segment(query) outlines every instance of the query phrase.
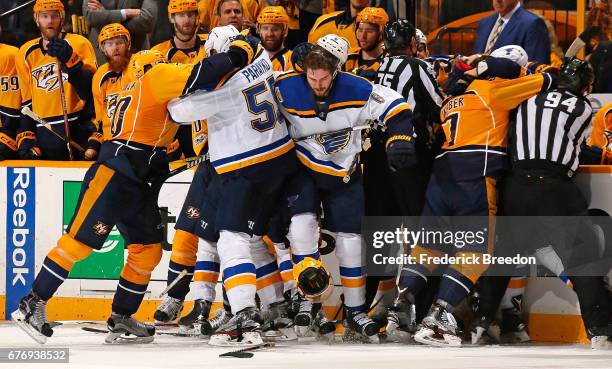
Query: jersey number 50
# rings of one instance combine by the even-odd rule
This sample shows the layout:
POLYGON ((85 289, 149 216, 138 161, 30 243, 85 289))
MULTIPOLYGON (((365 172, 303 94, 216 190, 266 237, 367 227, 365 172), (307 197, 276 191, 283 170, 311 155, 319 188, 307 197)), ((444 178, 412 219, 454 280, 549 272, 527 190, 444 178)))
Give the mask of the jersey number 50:
POLYGON ((273 77, 271 77, 265 82, 261 82, 242 91, 246 101, 249 112, 256 116, 264 114, 263 118, 258 118, 251 120, 251 124, 254 129, 261 132, 269 130, 275 127, 277 120, 277 114, 274 103, 273 103, 268 100, 257 101, 257 97, 261 94, 267 93, 271 97, 270 87, 273 82, 273 77))

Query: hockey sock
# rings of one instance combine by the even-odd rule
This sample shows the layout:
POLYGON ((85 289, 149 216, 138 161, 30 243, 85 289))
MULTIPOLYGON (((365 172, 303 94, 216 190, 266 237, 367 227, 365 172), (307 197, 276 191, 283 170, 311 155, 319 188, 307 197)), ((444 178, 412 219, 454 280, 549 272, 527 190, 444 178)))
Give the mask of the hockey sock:
POLYGON ((284 287, 284 291, 289 291, 295 289, 295 284, 293 278, 293 265, 291 261, 291 251, 289 247, 284 243, 274 243, 274 247, 276 252, 276 257, 284 287))
POLYGON ((250 236, 245 233, 234 232, 222 230, 217 245, 220 261, 223 266, 223 283, 231 306, 232 312, 235 314, 244 309, 250 307, 255 307, 256 283, 256 269, 251 257, 250 250, 250 236))
POLYGON ((196 261, 196 255, 198 244, 198 237, 194 234, 178 229, 177 229, 173 240, 172 251, 168 268, 167 283, 169 285, 174 281, 183 270, 187 270, 187 275, 183 276, 181 280, 175 284, 173 288, 168 291, 169 296, 183 301, 189 290, 189 286, 194 272, 194 268, 196 261))
POLYGON ((340 267, 340 275, 345 301, 345 306, 351 310, 362 311, 366 310, 365 284, 366 280, 363 266, 362 265, 362 239, 360 234, 338 232, 336 240, 336 254, 340 267))
POLYGON ((261 236, 253 236, 250 241, 250 248, 251 256, 256 268, 256 283, 257 293, 260 298, 262 303, 262 307, 266 307, 274 303, 284 301, 283 292, 283 285, 280 273, 278 269, 277 263, 274 257, 269 251, 261 236))
POLYGON ((444 301, 449 305, 456 306, 474 289, 474 284, 470 279, 451 267, 448 267, 443 275, 438 294, 438 299, 444 301))
POLYGON ((292 261, 294 265, 302 261, 304 258, 309 257, 319 260, 320 256, 318 249, 319 226, 316 217, 315 213, 304 213, 293 216, 290 223, 288 237, 291 243, 292 261))
POLYGON ((57 244, 48 254, 44 261, 41 269, 35 279, 32 289, 41 299, 46 300, 50 299, 68 276, 75 262, 85 259, 93 250, 89 247, 73 238, 69 234, 64 234, 60 239, 57 244))
POLYGON ((217 243, 206 240, 200 238, 198 244, 197 259, 194 272, 193 290, 194 298, 197 299, 202 299, 211 302, 215 300, 215 288, 219 278, 220 267, 219 260, 219 256, 217 250, 217 243))
POLYGON ((151 273, 162 257, 162 251, 161 244, 132 244, 128 245, 128 256, 122 271, 112 305, 112 311, 116 313, 129 316, 135 313, 138 309, 146 292, 147 287, 150 279, 151 273))

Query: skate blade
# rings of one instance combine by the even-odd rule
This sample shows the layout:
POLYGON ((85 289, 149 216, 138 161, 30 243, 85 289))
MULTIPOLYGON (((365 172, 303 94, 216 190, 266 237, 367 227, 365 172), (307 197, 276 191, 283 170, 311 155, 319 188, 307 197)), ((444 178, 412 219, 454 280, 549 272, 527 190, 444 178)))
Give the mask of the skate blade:
POLYGON ((520 331, 518 332, 514 332, 505 334, 501 337, 501 341, 502 339, 504 343, 525 343, 530 341, 530 338, 526 331, 520 331))
POLYGON ((387 338, 386 339, 387 342, 403 343, 407 343, 411 341, 412 337, 412 335, 408 332, 397 329, 390 331, 387 330, 386 333, 387 338))
POLYGON ((434 331, 428 328, 423 328, 417 332, 414 337, 415 341, 423 344, 428 345, 439 347, 461 347, 461 340, 459 337, 447 334, 443 334, 442 338, 436 337, 434 331))
POLYGON ((212 346, 227 347, 247 347, 260 345, 265 344, 261 336, 258 332, 244 332, 240 340, 237 338, 233 338, 227 334, 213 334, 210 338, 208 344, 212 346))
POLYGON ((298 338, 296 334, 293 329, 289 328, 280 328, 277 330, 271 330, 263 332, 262 338, 265 342, 269 342, 290 341, 297 340, 298 338))
POLYGON ((105 339, 105 343, 110 344, 143 344, 150 343, 154 341, 154 336, 143 337, 131 336, 127 336, 122 332, 109 332, 105 339))
POLYGON ((38 343, 41 344, 45 344, 47 339, 48 338, 25 321, 25 315, 19 310, 15 310, 11 315, 11 320, 23 331, 38 343))

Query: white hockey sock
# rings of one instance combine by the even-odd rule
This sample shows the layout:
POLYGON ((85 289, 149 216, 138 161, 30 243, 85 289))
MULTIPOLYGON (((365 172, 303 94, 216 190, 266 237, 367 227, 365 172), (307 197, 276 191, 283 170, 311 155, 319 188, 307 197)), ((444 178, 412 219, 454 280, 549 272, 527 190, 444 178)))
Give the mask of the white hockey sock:
POLYGON ((283 285, 281 277, 275 258, 268 250, 261 236, 253 236, 250 240, 250 248, 251 256, 256 268, 256 282, 257 292, 263 307, 267 307, 271 304, 283 301, 283 285))
POLYGON ((220 269, 219 258, 217 251, 217 243, 208 241, 200 238, 199 240, 196 263, 194 272, 194 276, 192 286, 192 290, 194 295, 194 299, 203 299, 212 303, 215 299, 215 288, 218 281, 219 273, 220 269))
POLYGON ((363 264, 363 245, 361 235, 353 233, 348 233, 338 232, 336 239, 336 254, 340 267, 340 275, 344 293, 345 305, 354 310, 365 310, 365 276, 363 264))
POLYGON ((255 307, 256 281, 256 269, 251 257, 250 250, 250 236, 245 233, 241 233, 222 230, 217 245, 220 261, 223 268, 223 281, 232 312, 234 314, 248 307, 255 307))

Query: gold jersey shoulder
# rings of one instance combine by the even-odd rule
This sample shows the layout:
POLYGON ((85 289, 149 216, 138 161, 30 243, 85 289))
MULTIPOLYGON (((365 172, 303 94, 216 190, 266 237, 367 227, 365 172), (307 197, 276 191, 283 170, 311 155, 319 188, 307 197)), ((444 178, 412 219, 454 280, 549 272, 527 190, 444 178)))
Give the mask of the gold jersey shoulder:
POLYGON ((293 50, 285 49, 284 50, 275 55, 271 60, 272 62, 272 66, 274 71, 281 72, 289 71, 295 69, 291 61, 292 51, 293 50))
POLYGON ((21 96, 17 71, 15 65, 15 60, 18 50, 16 47, 0 43, 0 109, 4 108, 9 110, 18 111, 21 106, 21 96))
POLYGON ((152 49, 160 52, 165 56, 168 61, 176 63, 187 64, 194 64, 204 59, 206 55, 205 53, 204 44, 208 36, 206 33, 201 35, 197 35, 196 44, 193 49, 181 49, 177 48, 172 40, 168 40, 156 45, 152 49))
POLYGON ((140 79, 129 83, 122 89, 119 95, 116 107, 111 120, 111 132, 113 132, 113 139, 154 147, 166 147, 173 141, 178 126, 172 122, 167 112, 167 103, 172 99, 181 96, 194 65, 158 64, 153 67, 140 79))
MULTIPOLYGON (((26 43, 19 48, 15 62, 20 81, 21 98, 24 103, 32 101, 32 110, 42 118, 53 119, 62 115, 61 98, 59 87, 59 81, 58 64, 56 59, 43 52, 41 38, 37 38, 26 43)), ((92 71, 96 71, 96 61, 93 47, 87 39, 79 35, 68 33, 65 38, 84 63, 84 67, 92 71)), ((61 72, 61 79, 65 89, 67 110, 69 116, 73 116, 83 110, 84 104, 68 80, 68 75, 61 72)))
POLYGON ((354 20, 350 19, 350 15, 345 12, 347 11, 339 11, 323 15, 318 18, 309 33, 307 41, 314 44, 320 38, 329 34, 336 34, 347 39, 349 42, 350 47, 358 47, 358 43, 356 38, 354 20))

